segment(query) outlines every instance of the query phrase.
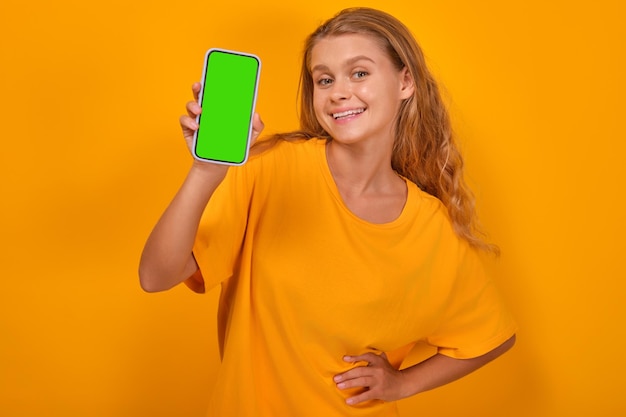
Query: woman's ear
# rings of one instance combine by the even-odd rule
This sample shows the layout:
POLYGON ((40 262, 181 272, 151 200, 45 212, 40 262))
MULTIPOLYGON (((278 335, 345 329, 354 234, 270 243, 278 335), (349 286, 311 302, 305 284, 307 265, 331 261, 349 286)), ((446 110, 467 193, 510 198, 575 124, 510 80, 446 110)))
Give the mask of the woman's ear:
POLYGON ((411 97, 414 93, 415 88, 415 84, 411 75, 406 66, 401 70, 400 74, 401 88, 400 92, 402 100, 407 99, 411 97))

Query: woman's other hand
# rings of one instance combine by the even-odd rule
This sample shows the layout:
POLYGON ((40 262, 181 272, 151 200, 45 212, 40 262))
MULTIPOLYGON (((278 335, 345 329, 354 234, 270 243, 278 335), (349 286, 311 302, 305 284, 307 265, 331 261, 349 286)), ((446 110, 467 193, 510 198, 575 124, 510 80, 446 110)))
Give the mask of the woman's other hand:
POLYGON ((354 356, 344 356, 344 361, 352 363, 361 362, 367 363, 368 365, 358 366, 346 372, 339 374, 334 377, 334 381, 339 389, 343 390, 347 389, 362 388, 366 390, 357 395, 350 397, 346 400, 347 404, 354 405, 371 400, 394 401, 404 398, 409 395, 404 393, 404 379, 402 371, 395 369, 389 362, 384 352, 379 355, 371 352, 362 355, 354 356))

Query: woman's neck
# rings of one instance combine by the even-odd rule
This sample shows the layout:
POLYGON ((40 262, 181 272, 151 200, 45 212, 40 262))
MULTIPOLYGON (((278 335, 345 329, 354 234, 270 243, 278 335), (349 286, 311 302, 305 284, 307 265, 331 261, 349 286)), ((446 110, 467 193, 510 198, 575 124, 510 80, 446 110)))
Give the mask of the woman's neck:
POLYGON ((377 193, 382 191, 386 192, 399 185, 403 184, 391 166, 391 152, 379 147, 347 144, 342 144, 331 140, 327 145, 326 151, 328 166, 337 185, 344 192, 354 195, 377 193))
POLYGON ((407 184, 391 167, 391 152, 387 154, 376 149, 369 152, 361 147, 331 142, 327 143, 326 152, 328 166, 338 191, 345 205, 354 215, 368 222, 381 224, 392 222, 400 216, 406 203, 408 192, 407 184))

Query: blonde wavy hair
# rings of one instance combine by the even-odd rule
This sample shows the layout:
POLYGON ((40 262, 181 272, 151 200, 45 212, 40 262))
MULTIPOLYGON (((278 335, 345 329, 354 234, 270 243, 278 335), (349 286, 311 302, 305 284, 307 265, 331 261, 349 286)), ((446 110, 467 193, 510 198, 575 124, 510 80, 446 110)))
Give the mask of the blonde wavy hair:
POLYGON ((484 240, 484 235, 480 230, 475 212, 475 198, 464 181, 462 156, 455 142, 448 112, 444 104, 436 81, 427 67, 423 53, 409 29, 396 18, 384 12, 369 8, 346 8, 318 27, 306 40, 300 76, 300 131, 274 135, 269 141, 320 137, 333 140, 317 121, 313 106, 314 84, 310 69, 312 48, 323 38, 348 34, 363 34, 371 36, 380 43, 397 69, 407 68, 415 84, 414 95, 402 102, 396 122, 396 135, 392 157, 392 168, 426 192, 438 198, 445 205, 456 234, 475 247, 498 254, 498 248, 484 240))

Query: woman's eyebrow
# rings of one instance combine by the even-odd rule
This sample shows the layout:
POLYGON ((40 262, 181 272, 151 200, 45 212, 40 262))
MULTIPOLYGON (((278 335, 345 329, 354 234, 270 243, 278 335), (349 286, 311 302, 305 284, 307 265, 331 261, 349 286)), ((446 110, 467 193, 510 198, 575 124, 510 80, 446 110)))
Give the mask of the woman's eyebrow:
POLYGON ((375 63, 375 61, 371 58, 367 56, 363 55, 358 55, 360 56, 353 57, 346 61, 345 65, 347 66, 352 65, 362 60, 370 61, 371 63, 375 63))
MULTIPOLYGON (((364 55, 359 55, 349 59, 345 62, 344 66, 350 66, 362 60, 371 61, 369 62, 375 63, 375 61, 369 57, 364 55)), ((328 71, 329 69, 328 65, 322 64, 318 64, 311 68, 311 72, 322 71, 328 71)))

